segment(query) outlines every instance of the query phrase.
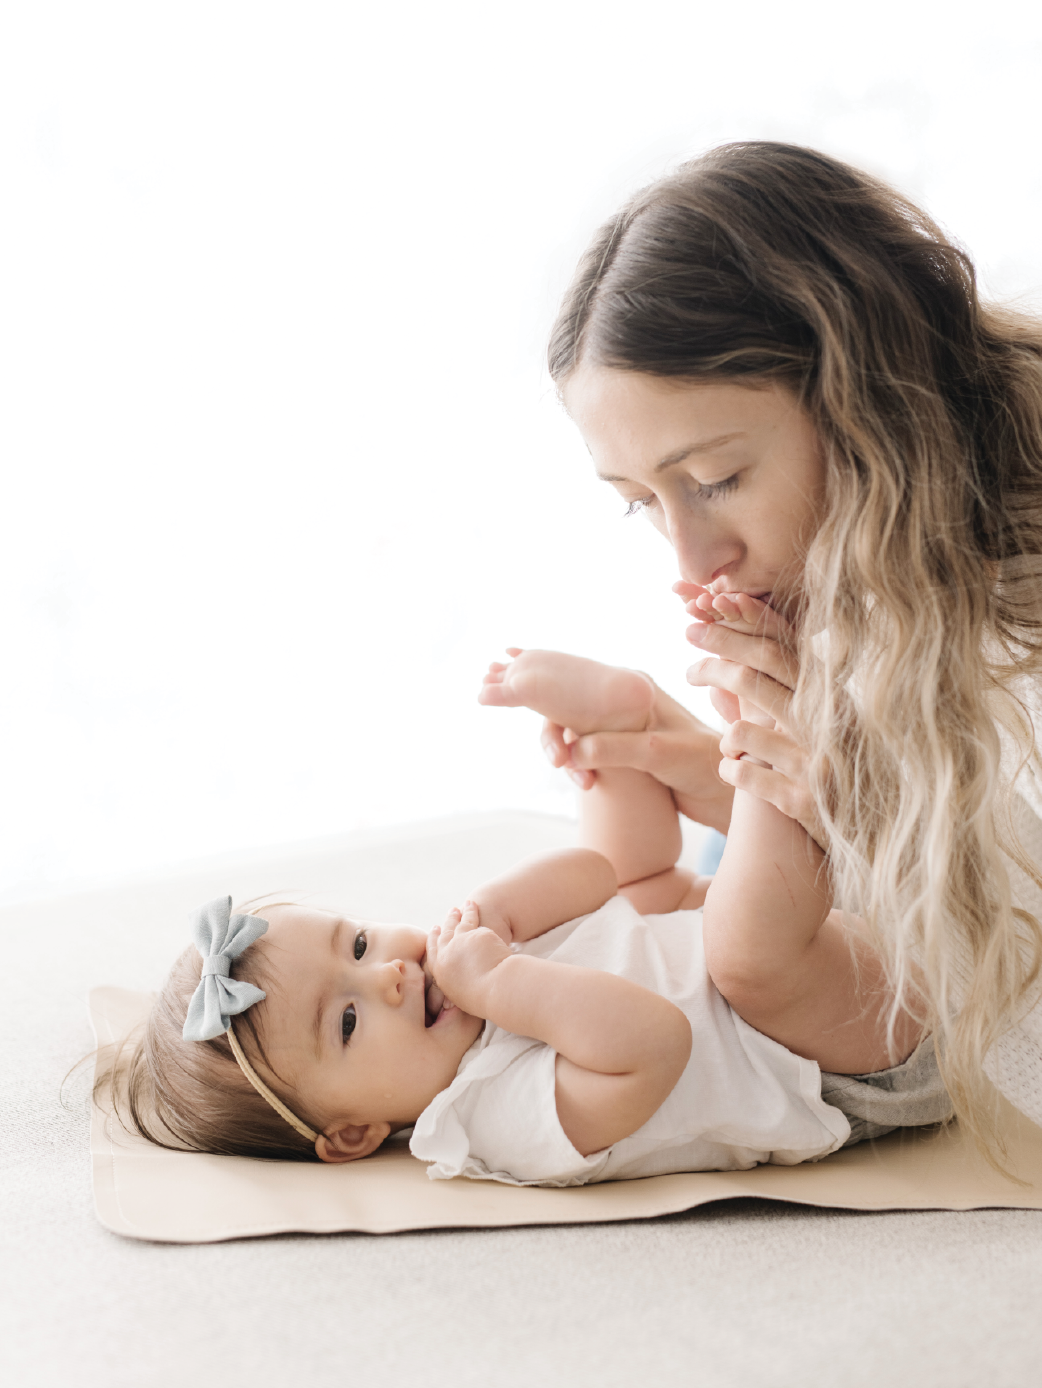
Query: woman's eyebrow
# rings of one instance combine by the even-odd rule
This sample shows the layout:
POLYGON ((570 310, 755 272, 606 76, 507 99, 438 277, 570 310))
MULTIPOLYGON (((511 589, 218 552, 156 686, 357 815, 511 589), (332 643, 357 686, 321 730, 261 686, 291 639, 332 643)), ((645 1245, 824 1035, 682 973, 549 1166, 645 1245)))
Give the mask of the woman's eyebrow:
POLYGON ((744 435, 744 431, 731 431, 708 439, 699 441, 680 449, 660 460, 654 467, 654 472, 658 473, 686 459, 693 454, 704 453, 744 435))
MULTIPOLYGON (((654 466, 653 472, 657 474, 695 454, 704 453, 738 438, 745 436, 745 431, 732 431, 704 440, 700 440, 677 450, 663 458, 654 466)), ((598 473, 599 480, 612 483, 630 480, 620 476, 598 473)))

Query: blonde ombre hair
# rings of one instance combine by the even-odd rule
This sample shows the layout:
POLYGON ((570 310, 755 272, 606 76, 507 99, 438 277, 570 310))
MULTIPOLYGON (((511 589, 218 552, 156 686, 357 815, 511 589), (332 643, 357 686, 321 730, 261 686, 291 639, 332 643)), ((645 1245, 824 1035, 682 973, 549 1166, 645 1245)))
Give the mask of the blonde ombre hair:
POLYGON ((1035 744, 1022 696, 1042 671, 1042 324, 1025 314, 980 303, 971 262, 920 209, 881 182, 812 149, 751 141, 719 147, 641 192, 600 230, 580 263, 552 333, 548 365, 558 384, 582 361, 681 380, 728 379, 751 386, 778 381, 791 389, 817 426, 827 465, 826 497, 818 530, 792 564, 800 595, 797 645, 801 663, 792 720, 810 754, 812 786, 825 830, 837 902, 863 918, 889 970, 897 1008, 912 1003, 937 1037, 940 1066, 959 1118, 993 1160, 997 1154, 996 1095, 984 1072, 984 1055, 1034 1000, 1042 955, 1042 929, 1033 915, 1012 905, 1010 860, 1042 889, 1040 870, 1022 852, 1013 826, 1012 780, 1035 744))

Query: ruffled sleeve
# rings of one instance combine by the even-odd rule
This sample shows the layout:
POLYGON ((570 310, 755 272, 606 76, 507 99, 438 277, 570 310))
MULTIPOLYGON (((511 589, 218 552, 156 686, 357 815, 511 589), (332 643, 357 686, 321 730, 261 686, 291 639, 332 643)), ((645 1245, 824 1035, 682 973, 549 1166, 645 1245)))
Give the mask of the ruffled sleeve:
POLYGON ((468 1051, 452 1084, 436 1096, 417 1121, 409 1146, 414 1156, 431 1164, 427 1173, 431 1179, 449 1179, 460 1175, 522 1185, 575 1186, 595 1179, 608 1160, 611 1148, 584 1158, 566 1137, 557 1116, 555 1090, 555 1051, 541 1042, 493 1029, 492 1039, 483 1044, 483 1037, 468 1051))

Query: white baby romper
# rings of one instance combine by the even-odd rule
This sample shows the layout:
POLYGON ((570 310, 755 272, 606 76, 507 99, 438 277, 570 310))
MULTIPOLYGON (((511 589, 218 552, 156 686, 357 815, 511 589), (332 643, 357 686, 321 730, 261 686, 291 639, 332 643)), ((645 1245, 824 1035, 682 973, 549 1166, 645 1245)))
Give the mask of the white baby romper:
POLYGON ((604 1150, 584 1158, 566 1137, 556 1115, 554 1049, 541 1042, 509 1033, 490 1023, 465 1055, 454 1080, 420 1115, 409 1144, 414 1155, 431 1164, 428 1174, 434 1179, 463 1175, 518 1184, 565 1186, 680 1171, 746 1169, 763 1162, 789 1165, 819 1158, 841 1147, 851 1132, 845 1115, 822 1100, 819 1068, 744 1023, 720 996, 709 977, 702 946, 701 910, 643 917, 619 895, 595 913, 567 923, 516 948, 526 954, 615 973, 670 999, 685 1013, 692 1027, 693 1045, 688 1065, 668 1099, 639 1130, 604 1150))

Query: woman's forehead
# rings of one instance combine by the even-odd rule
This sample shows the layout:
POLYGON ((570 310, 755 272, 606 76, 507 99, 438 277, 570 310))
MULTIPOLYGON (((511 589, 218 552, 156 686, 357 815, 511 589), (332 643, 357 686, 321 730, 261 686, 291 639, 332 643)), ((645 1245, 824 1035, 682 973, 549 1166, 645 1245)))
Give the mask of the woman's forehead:
POLYGON ((584 437, 603 480, 622 480, 634 472, 656 472, 686 458, 709 454, 726 444, 773 428, 798 405, 791 393, 776 384, 740 384, 729 380, 692 382, 596 366, 582 366, 570 377, 562 392, 565 405, 584 437))

